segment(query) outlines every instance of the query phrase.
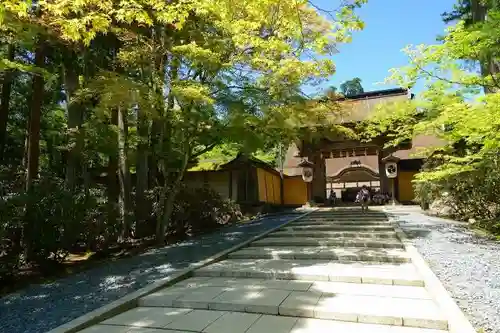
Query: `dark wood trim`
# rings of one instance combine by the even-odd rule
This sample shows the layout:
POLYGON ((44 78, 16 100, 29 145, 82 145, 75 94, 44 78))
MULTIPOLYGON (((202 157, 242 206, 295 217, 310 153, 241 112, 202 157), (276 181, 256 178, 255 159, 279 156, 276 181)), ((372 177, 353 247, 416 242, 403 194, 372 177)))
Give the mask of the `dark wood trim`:
POLYGON ((233 200, 233 171, 231 170, 228 172, 229 176, 229 182, 228 180, 229 186, 229 192, 228 190, 229 195, 229 199, 232 200, 233 200))

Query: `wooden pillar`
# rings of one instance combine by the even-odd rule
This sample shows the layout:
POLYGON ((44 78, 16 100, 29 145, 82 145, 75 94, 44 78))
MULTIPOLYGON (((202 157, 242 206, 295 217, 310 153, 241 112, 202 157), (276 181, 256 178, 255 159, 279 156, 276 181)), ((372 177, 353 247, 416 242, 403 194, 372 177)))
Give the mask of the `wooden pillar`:
POLYGON ((325 160, 319 152, 318 152, 313 155, 312 160, 314 164, 313 169, 313 176, 312 187, 311 191, 313 200, 317 201, 318 203, 322 203, 326 202, 326 169, 325 160))
POLYGON ((228 192, 229 196, 229 200, 233 200, 233 172, 231 169, 229 172, 229 182, 228 180, 229 187, 228 192))
POLYGON ((390 187, 389 180, 386 174, 385 169, 385 164, 382 160, 384 157, 384 153, 382 148, 380 147, 378 151, 378 164, 379 172, 380 184, 380 188, 381 192, 390 192, 390 187))

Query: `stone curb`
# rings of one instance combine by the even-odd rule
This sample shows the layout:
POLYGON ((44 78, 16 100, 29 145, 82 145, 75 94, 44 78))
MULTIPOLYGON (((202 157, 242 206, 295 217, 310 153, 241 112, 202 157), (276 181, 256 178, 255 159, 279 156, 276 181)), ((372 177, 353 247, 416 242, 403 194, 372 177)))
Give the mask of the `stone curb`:
POLYGON ((448 330, 452 333, 476 333, 475 329, 455 302, 436 275, 433 272, 424 259, 413 245, 401 228, 398 221, 394 219, 394 215, 387 212, 388 217, 394 228, 399 239, 400 239, 411 258, 412 262, 416 267, 425 283, 425 287, 448 319, 448 330))
POLYGON ((250 243, 255 241, 271 233, 312 213, 316 209, 312 209, 303 213, 276 227, 268 230, 228 249, 220 252, 208 258, 191 265, 175 274, 152 283, 145 287, 131 293, 119 299, 90 312, 79 317, 71 321, 49 331, 46 333, 70 333, 77 332, 83 329, 138 306, 138 300, 140 298, 181 281, 192 276, 192 272, 197 269, 206 266, 223 259, 230 253, 246 246, 250 243))

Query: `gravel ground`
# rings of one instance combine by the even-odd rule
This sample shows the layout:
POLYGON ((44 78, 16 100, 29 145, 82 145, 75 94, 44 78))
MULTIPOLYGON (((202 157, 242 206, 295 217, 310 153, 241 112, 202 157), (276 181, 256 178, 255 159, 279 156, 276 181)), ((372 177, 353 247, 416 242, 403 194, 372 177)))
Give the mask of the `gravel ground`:
POLYGON ((414 209, 405 210, 401 207, 398 212, 401 227, 407 234, 421 254, 477 330, 482 329, 486 332, 493 333, 500 333, 500 242, 494 241, 478 236, 464 228, 463 223, 427 216, 414 209))
POLYGON ((197 262, 233 246, 265 231, 284 223, 297 215, 288 213, 261 218, 250 222, 227 227, 210 234, 177 244, 159 249, 152 250, 140 255, 104 264, 90 270, 73 275, 47 284, 31 286, 19 292, 8 295, 0 299, 0 333, 38 333, 45 332, 73 319, 137 290, 159 279, 170 275, 197 262))

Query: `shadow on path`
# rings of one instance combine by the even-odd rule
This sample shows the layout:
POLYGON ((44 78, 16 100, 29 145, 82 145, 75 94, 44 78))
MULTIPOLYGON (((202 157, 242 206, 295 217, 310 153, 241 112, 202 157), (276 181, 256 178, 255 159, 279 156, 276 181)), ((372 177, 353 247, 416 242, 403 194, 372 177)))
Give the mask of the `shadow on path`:
POLYGON ((299 215, 288 213, 260 218, 253 221, 223 228, 215 232, 162 248, 154 249, 142 254, 112 262, 102 264, 87 271, 78 273, 46 284, 31 286, 21 291, 6 296, 0 299, 0 333, 38 333, 45 332, 86 313, 98 308, 145 286, 161 278, 167 277, 177 271, 235 245, 261 233, 284 223, 299 215))

